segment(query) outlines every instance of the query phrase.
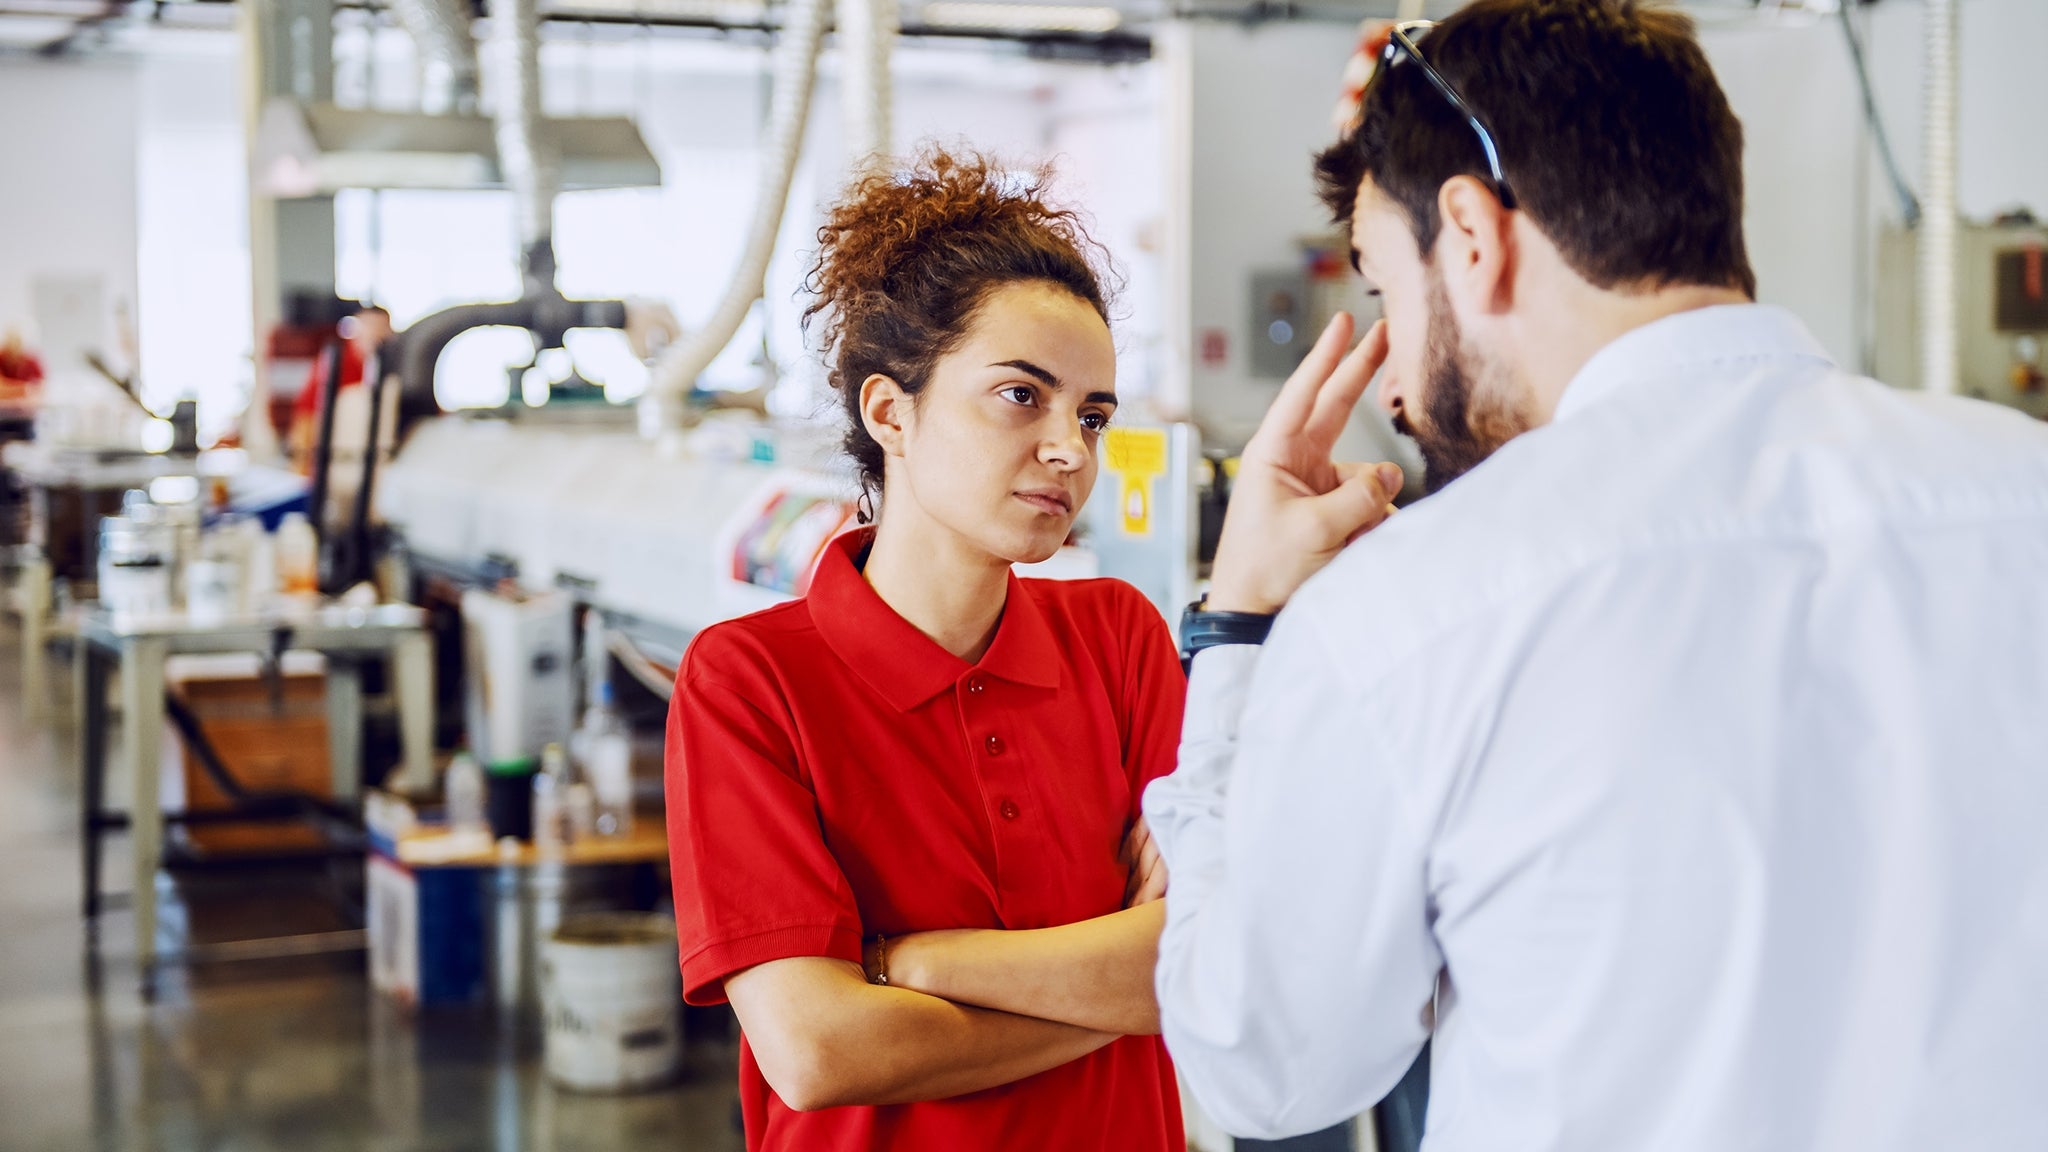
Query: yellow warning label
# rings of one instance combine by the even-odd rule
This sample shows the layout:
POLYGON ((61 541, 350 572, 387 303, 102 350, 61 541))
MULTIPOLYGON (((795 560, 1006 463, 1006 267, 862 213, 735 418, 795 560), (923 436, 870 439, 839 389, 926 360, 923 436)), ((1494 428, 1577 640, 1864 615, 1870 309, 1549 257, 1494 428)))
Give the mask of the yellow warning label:
POLYGON ((1104 458, 1108 468, 1120 478, 1121 528, 1126 535, 1145 536, 1152 533, 1152 490, 1154 478, 1166 474, 1169 457, 1168 432, 1155 428, 1111 428, 1104 435, 1104 458))

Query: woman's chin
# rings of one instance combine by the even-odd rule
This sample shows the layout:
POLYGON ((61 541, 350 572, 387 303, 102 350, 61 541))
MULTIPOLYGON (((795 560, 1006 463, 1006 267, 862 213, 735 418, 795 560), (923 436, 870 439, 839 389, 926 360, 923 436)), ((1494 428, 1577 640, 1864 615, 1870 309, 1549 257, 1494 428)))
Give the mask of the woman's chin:
POLYGON ((1000 546, 991 548, 992 552, 1014 565, 1032 565, 1047 561, 1057 554, 1064 543, 1067 535, 1067 530, 1063 527, 1060 531, 1020 534, 1002 542, 1000 546))

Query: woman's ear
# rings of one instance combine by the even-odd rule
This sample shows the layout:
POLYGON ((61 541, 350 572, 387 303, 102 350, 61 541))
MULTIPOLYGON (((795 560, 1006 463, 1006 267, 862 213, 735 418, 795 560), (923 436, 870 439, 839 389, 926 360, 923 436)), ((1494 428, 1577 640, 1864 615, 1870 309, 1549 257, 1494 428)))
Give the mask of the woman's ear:
POLYGON ((892 377, 878 373, 869 376, 862 383, 859 399, 861 415, 866 429, 887 456, 901 457, 904 450, 904 429, 913 400, 892 377))

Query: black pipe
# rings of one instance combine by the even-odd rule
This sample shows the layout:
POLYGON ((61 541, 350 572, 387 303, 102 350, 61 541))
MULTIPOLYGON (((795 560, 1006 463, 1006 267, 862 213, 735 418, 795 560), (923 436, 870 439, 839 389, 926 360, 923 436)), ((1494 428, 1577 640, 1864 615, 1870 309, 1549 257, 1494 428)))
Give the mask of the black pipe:
POLYGON ((551 291, 508 302, 459 305, 423 318, 398 335, 401 390, 400 429, 408 429, 421 418, 440 413, 433 387, 435 369, 442 351, 458 336, 473 328, 498 325, 524 328, 540 336, 542 348, 559 346, 563 333, 572 328, 625 328, 626 307, 623 301, 571 301, 551 291))
POLYGON ((298 789, 263 790, 248 788, 228 769, 195 713, 174 693, 166 693, 164 702, 165 714, 205 775, 247 817, 303 816, 327 820, 346 827, 360 824, 360 814, 350 805, 298 789))
MULTIPOLYGON (((310 470, 310 490, 307 517, 319 542, 326 541, 325 509, 332 465, 335 403, 340 390, 345 348, 339 338, 327 345, 322 371, 319 378, 317 428, 310 470)), ((259 414, 267 419, 268 413, 259 414)))
POLYGON ((376 379, 370 386, 370 411, 360 481, 354 496, 350 517, 338 540, 324 591, 331 595, 339 595, 358 582, 370 577, 370 514, 381 432, 381 415, 389 375, 379 362, 376 366, 376 379))
POLYGON ((1857 79, 1866 121, 1876 143, 1884 169, 1899 204, 1903 224, 1909 228, 1917 227, 1922 211, 1920 202, 1903 175, 1892 150, 1889 137, 1878 109, 1862 45, 1857 32, 1849 3, 1838 8, 1840 22, 1857 79))

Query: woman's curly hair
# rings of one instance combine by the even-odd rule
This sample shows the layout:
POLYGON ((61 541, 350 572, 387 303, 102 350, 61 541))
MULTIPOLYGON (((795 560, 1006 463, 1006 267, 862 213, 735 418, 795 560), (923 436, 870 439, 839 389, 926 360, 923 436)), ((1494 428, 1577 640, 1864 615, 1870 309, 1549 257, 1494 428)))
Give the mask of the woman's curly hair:
POLYGON ((856 180, 830 209, 817 234, 819 246, 803 287, 814 297, 802 316, 806 327, 824 315, 823 350, 831 386, 838 392, 850 424, 844 446, 859 468, 864 488, 881 488, 885 454, 866 428, 860 410, 860 388, 871 375, 887 375, 912 397, 926 387, 936 361, 959 344, 989 292, 1011 283, 1040 282, 1061 287, 1109 320, 1105 288, 1106 254, 1088 235, 1077 212, 1052 205, 1045 196, 1053 178, 1049 165, 1023 173, 1004 168, 987 155, 926 145, 904 168, 876 170, 856 180))

